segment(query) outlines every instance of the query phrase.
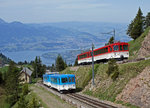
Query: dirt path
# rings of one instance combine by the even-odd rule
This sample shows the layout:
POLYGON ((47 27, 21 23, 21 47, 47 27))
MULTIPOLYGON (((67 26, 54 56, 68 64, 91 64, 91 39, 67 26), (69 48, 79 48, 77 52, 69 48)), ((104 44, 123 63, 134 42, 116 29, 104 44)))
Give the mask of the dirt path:
POLYGON ((39 98, 50 108, 75 108, 75 107, 69 104, 62 100, 57 96, 56 96, 48 91, 45 90, 45 89, 37 87, 38 86, 31 86, 30 89, 35 93, 36 93, 39 98))

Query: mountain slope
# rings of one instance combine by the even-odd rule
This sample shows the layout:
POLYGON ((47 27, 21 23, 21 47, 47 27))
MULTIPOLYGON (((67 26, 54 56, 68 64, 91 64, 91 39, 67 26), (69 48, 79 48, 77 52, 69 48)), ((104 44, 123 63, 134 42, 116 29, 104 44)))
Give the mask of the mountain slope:
POLYGON ((129 46, 130 58, 131 59, 138 57, 138 52, 141 47, 142 43, 143 42, 145 38, 148 34, 150 30, 150 27, 148 27, 145 31, 140 37, 135 40, 130 41, 129 43, 130 47, 129 46))
POLYGON ((100 39, 93 35, 89 33, 76 31, 74 30, 69 30, 61 28, 50 26, 38 26, 34 27, 27 24, 25 24, 18 22, 7 23, 1 19, 0 22, 0 39, 1 37, 0 44, 0 50, 5 51, 5 50, 9 51, 28 50, 38 50, 65 49, 70 49, 79 48, 82 46, 86 46, 92 43, 96 43, 102 42, 106 41, 104 39, 100 39))

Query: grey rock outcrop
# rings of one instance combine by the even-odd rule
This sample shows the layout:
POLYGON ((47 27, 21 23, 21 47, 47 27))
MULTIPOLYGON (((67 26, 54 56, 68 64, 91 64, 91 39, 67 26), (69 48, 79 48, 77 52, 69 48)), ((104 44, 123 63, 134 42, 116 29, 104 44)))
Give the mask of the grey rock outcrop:
POLYGON ((126 102, 128 102, 132 104, 140 107, 141 108, 150 108, 150 66, 148 67, 146 67, 143 71, 142 73, 141 73, 136 77, 130 80, 129 82, 123 90, 117 97, 116 99, 119 100, 126 102))
POLYGON ((150 30, 148 34, 149 35, 147 35, 142 43, 140 50, 138 52, 138 58, 143 58, 150 55, 150 30))

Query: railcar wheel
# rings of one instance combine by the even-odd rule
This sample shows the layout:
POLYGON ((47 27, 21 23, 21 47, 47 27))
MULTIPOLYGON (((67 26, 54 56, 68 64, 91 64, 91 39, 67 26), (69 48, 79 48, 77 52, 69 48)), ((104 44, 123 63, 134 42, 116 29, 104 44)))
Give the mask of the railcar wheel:
POLYGON ((123 61, 124 60, 124 56, 122 55, 121 54, 120 60, 123 61))
POLYGON ((62 94, 63 94, 63 91, 60 90, 59 93, 62 94))

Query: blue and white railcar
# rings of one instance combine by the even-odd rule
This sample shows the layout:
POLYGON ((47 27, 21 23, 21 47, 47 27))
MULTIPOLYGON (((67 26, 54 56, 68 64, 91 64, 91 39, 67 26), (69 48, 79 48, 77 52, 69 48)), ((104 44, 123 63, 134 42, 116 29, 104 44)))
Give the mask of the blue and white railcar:
POLYGON ((76 75, 70 74, 57 74, 55 75, 51 75, 51 87, 52 87, 58 90, 59 91, 68 90, 66 91, 76 89, 75 76, 76 75))
POLYGON ((46 75, 47 74, 43 75, 43 83, 49 86, 58 90, 58 91, 62 91, 75 90, 76 88, 75 75, 71 74, 60 74, 46 75))
POLYGON ((50 79, 51 74, 44 74, 43 77, 43 84, 49 86, 51 86, 51 82, 50 84, 51 80, 50 82, 51 77, 50 79))

